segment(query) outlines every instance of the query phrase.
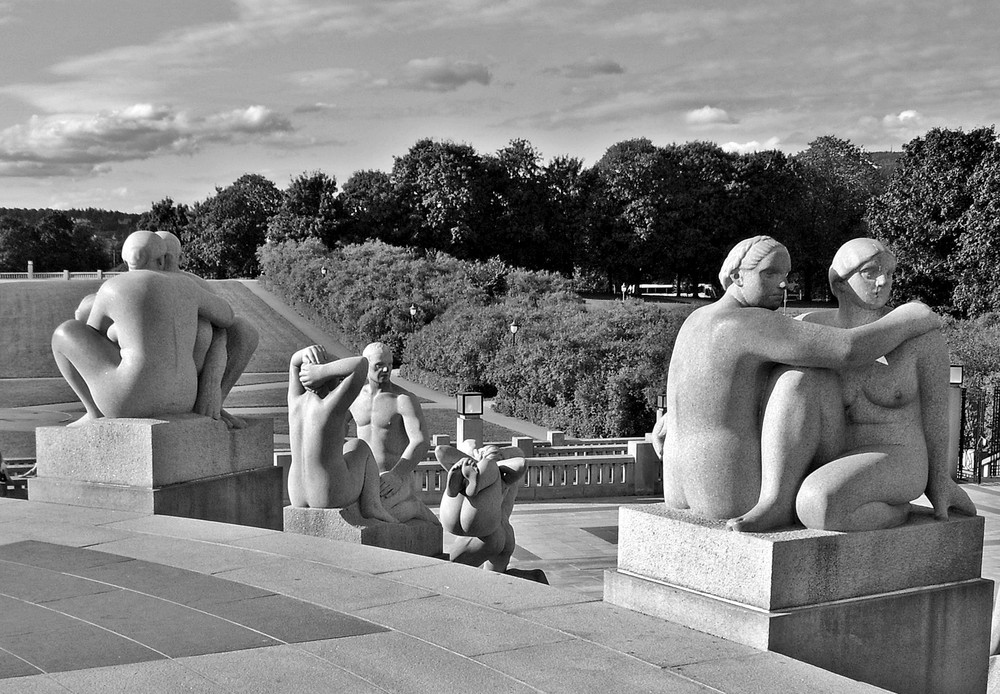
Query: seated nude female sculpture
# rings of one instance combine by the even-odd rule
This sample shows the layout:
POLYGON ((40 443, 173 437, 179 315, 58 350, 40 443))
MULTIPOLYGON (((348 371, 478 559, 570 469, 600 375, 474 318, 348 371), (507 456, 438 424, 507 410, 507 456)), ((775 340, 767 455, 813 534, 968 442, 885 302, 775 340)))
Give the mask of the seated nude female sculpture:
MULTIPOLYGON (((947 518, 949 507, 974 516, 977 510, 967 495, 950 477, 947 456, 948 351, 941 333, 935 330, 913 337, 870 363, 831 370, 784 366, 776 368, 769 379, 761 433, 762 480, 760 498, 752 511, 728 523, 733 530, 762 531, 791 523, 796 516, 808 528, 853 531, 887 528, 902 524, 908 516, 910 503, 926 492, 938 518, 947 518)), ((802 321, 846 330, 871 323, 887 315, 896 259, 881 242, 861 237, 847 242, 837 251, 829 271, 830 286, 840 307, 806 314, 802 321)))
POLYGON ((657 430, 663 457, 664 501, 669 508, 688 509, 707 518, 729 519, 746 514, 756 505, 761 493, 761 408, 775 364, 829 368, 866 366, 910 339, 939 328, 939 319, 927 306, 914 302, 886 312, 875 320, 848 329, 795 320, 774 311, 781 305, 791 261, 786 248, 769 236, 758 236, 740 242, 728 255, 719 276, 726 293, 717 301, 692 312, 678 332, 669 366, 667 390, 668 408, 657 430))
POLYGON ((379 475, 376 462, 368 445, 359 439, 345 439, 349 408, 365 382, 368 366, 367 360, 361 356, 331 361, 322 345, 314 345, 295 352, 289 360, 288 407, 291 461, 288 477, 289 499, 292 506, 314 508, 345 508, 357 502, 362 517, 393 523, 398 522, 382 505, 379 494, 379 475))

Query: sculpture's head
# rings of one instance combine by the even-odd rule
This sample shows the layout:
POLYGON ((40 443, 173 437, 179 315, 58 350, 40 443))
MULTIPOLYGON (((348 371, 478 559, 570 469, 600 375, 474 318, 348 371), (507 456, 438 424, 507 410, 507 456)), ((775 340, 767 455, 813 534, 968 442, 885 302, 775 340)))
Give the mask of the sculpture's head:
POLYGON ((753 307, 760 307, 773 310, 781 306, 784 299, 787 277, 791 267, 790 255, 784 245, 769 236, 757 236, 741 241, 731 250, 722 267, 719 276, 723 289, 737 294, 741 302, 753 307))
POLYGON ((128 266, 129 270, 163 270, 166 246, 163 240, 153 231, 140 230, 134 232, 127 237, 122 248, 122 259, 128 266))
POLYGON ((181 252, 181 242, 173 233, 166 231, 157 231, 156 233, 164 242, 165 246, 164 265, 163 269, 167 271, 174 272, 179 271, 179 263, 181 252))
POLYGON ((878 309, 884 307, 890 298, 893 275, 896 265, 895 257, 881 242, 870 238, 857 238, 849 241, 842 245, 835 255, 828 273, 831 290, 840 303, 847 301, 869 309, 878 309))
POLYGON ((367 359, 369 364, 368 379, 383 385, 388 382, 390 378, 393 361, 393 354, 391 348, 386 344, 379 342, 375 342, 367 345, 363 352, 363 356, 367 359))

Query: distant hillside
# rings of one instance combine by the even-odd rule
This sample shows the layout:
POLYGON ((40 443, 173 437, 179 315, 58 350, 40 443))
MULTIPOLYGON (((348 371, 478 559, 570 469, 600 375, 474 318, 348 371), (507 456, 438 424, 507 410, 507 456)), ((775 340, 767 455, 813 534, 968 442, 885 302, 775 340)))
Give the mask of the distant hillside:
MULTIPOLYGON (((80 209, 58 210, 73 220, 85 219, 92 223, 96 231, 103 236, 122 238, 136 229, 141 215, 138 214, 92 208, 80 209)), ((31 226, 35 225, 47 215, 58 211, 50 209, 0 208, 0 217, 8 216, 18 218, 31 226)))

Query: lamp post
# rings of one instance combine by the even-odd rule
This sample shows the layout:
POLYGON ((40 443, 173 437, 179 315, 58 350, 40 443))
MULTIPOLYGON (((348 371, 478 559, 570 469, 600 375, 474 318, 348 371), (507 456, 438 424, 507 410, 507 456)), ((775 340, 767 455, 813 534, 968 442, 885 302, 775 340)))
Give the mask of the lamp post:
POLYGON ((964 375, 962 365, 950 365, 949 374, 948 405, 948 420, 949 424, 948 441, 948 459, 952 461, 951 477, 956 479, 962 463, 961 443, 963 436, 964 419, 963 415, 964 407, 964 389, 963 385, 964 375))
POLYGON ((417 309, 415 303, 411 303, 409 310, 409 314, 411 319, 411 323, 416 323, 417 309))
POLYGON ((476 448, 481 447, 483 442, 483 427, 482 416, 484 408, 482 392, 467 391, 456 394, 456 411, 458 415, 457 421, 456 440, 460 442, 470 439, 474 439, 476 448))
POLYGON ((656 395, 656 401, 657 419, 660 419, 665 413, 667 409, 667 397, 665 393, 656 395))
POLYGON ((509 327, 510 332, 512 337, 512 348, 515 344, 516 340, 516 335, 518 331, 520 326, 516 323, 516 319, 513 319, 509 327))
POLYGON ((325 278, 327 274, 328 271, 326 266, 323 266, 321 269, 321 275, 325 278))

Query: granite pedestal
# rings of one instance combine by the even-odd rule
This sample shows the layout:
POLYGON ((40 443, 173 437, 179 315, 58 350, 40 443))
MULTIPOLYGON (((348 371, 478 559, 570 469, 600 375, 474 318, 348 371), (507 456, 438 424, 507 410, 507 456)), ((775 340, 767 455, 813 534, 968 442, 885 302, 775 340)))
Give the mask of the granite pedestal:
POLYGON ((960 694, 985 692, 992 602, 992 582, 981 578, 984 519, 955 515, 948 522, 936 522, 930 514, 915 516, 902 527, 882 531, 842 533, 796 529, 763 534, 729 532, 724 521, 710 521, 657 504, 620 507, 618 567, 605 573, 605 601, 764 650, 773 651, 892 691, 960 694))
POLYGON ((362 517, 356 503, 343 509, 317 509, 286 506, 284 510, 284 531, 401 551, 426 556, 438 556, 443 554, 443 532, 441 526, 417 519, 395 524, 362 517))
POLYGON ((272 419, 249 419, 247 428, 230 431, 222 422, 193 414, 149 419, 127 418, 98 420, 79 427, 39 427, 36 431, 37 476, 28 481, 29 499, 36 501, 195 518, 281 530, 282 486, 281 469, 273 465, 272 419))

